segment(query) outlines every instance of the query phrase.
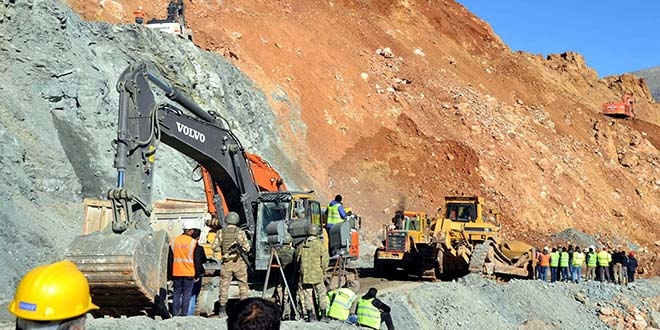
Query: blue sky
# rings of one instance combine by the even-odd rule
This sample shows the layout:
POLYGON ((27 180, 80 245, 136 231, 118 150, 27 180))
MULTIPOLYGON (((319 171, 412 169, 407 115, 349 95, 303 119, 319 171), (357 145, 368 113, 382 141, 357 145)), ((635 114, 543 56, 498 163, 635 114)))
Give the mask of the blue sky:
POLYGON ((567 51, 576 51, 584 56, 588 65, 596 70, 601 77, 660 66, 660 0, 634 0, 630 1, 538 0, 456 0, 474 14, 489 23, 497 35, 513 50, 521 50, 532 53, 545 55, 567 51))

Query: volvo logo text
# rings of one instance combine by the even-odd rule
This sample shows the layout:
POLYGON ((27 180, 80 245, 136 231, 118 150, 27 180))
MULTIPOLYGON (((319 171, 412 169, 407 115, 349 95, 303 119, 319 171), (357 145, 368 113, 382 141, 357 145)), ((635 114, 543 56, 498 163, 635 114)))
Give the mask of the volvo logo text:
POLYGON ((206 142, 205 141, 205 134, 204 134, 176 121, 178 132, 182 133, 202 143, 206 142))

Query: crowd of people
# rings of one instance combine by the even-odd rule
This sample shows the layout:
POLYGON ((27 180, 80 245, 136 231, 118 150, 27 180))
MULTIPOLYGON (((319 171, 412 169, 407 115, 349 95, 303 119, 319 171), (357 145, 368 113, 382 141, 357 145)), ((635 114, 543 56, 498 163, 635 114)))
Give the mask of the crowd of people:
POLYGON ((535 279, 553 282, 559 281, 579 283, 583 279, 587 281, 605 281, 623 285, 634 282, 638 264, 635 253, 631 251, 627 253, 621 246, 611 249, 604 247, 597 248, 592 245, 584 249, 570 244, 566 247, 560 246, 550 248, 546 246, 541 250, 537 248, 536 259, 535 279))

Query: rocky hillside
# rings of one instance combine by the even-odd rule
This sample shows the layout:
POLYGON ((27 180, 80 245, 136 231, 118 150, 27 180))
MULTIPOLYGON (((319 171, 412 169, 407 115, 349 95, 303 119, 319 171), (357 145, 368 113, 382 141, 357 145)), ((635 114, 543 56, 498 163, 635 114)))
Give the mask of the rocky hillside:
MULTIPOLYGON (((4 1, 0 7, 0 57, 0 71, 8 82, 0 86, 0 218, 0 249, 7 252, 0 255, 0 282, 7 284, 0 291, 0 303, 5 304, 10 300, 18 280, 32 267, 61 258, 68 244, 82 229, 82 200, 88 197, 102 197, 104 192, 115 185, 116 175, 112 166, 114 151, 111 141, 115 137, 118 97, 115 86, 119 74, 131 63, 144 60, 153 62, 161 68, 163 74, 194 96, 205 108, 214 110, 231 119, 230 123, 245 146, 270 159, 277 159, 285 174, 293 175, 297 169, 280 149, 283 144, 275 133, 275 117, 262 91, 256 88, 251 80, 225 59, 178 38, 164 38, 156 32, 131 25, 118 25, 85 22, 67 6, 58 0, 4 1)), ((194 164, 165 146, 155 153, 162 163, 155 171, 156 197, 204 198, 201 185, 190 180, 194 164)), ((0 317, 8 317, 6 308, 0 308, 0 317)))
MULTIPOLYGON (((542 56, 510 51, 487 25, 454 1, 302 1, 186 1, 186 12, 198 45, 131 24, 135 2, 124 0, 86 1, 74 0, 3 0, 0 4, 0 71, 8 83, 0 85, 0 248, 7 253, 0 255, 1 304, 9 302, 19 277, 35 265, 58 259, 82 226, 82 202, 85 197, 99 197, 114 184, 113 149, 117 103, 116 80, 129 63, 145 60, 155 63, 165 76, 187 91, 203 106, 226 117, 247 149, 260 154, 276 166, 293 188, 315 189, 324 200, 338 192, 364 219, 364 235, 372 239, 397 207, 434 211, 447 194, 483 195, 490 206, 503 212, 507 235, 541 245, 576 236, 609 244, 624 244, 637 251, 644 269, 658 272, 660 198, 660 115, 646 83, 631 75, 600 79, 579 54, 569 53, 542 56), (599 115, 600 105, 629 90, 635 93, 639 104, 637 120, 617 120, 599 115)), ((164 146, 157 153, 156 196, 202 198, 202 187, 190 179, 194 164, 164 146)), ((508 293, 487 281, 482 305, 490 308, 508 293)), ((164 17, 167 1, 142 1, 150 17, 164 17)), ((395 294, 389 299, 402 308, 417 308, 399 316, 402 323, 410 315, 429 312, 404 303, 395 294)), ((507 319, 522 325, 524 317, 508 314, 507 319)), ((450 304, 447 316, 465 307, 450 304)), ((433 302, 442 305, 455 297, 438 298, 433 302)), ((0 308, 0 319, 10 319, 5 308, 0 308)), ((587 327, 597 323, 592 316, 582 323, 587 327)), ((433 316, 428 323, 446 319, 433 316)), ((565 296, 556 302, 564 307, 565 296)))
MULTIPOLYGON (((388 221, 397 206, 434 212, 447 194, 484 195, 490 206, 503 212, 508 235, 534 242, 549 243, 550 235, 572 227, 608 244, 628 244, 630 248, 657 249, 660 192, 659 111, 646 84, 631 74, 600 79, 579 54, 569 52, 544 56, 511 51, 485 23, 454 1, 305 1, 271 2, 250 1, 186 2, 186 15, 200 47, 222 55, 253 79, 263 91, 277 120, 283 153, 292 157, 313 180, 313 188, 326 198, 338 192, 365 217, 368 228, 376 229, 388 221), (602 102, 618 99, 626 91, 634 92, 638 101, 638 120, 615 120, 599 114, 602 102)), ((97 2, 69 0, 69 4, 87 20, 129 24, 136 3, 123 0, 97 2)), ((167 1, 143 1, 149 17, 164 17, 167 1)))
POLYGON ((644 70, 637 71, 632 73, 633 74, 644 79, 657 103, 660 99, 660 67, 655 67, 644 70))

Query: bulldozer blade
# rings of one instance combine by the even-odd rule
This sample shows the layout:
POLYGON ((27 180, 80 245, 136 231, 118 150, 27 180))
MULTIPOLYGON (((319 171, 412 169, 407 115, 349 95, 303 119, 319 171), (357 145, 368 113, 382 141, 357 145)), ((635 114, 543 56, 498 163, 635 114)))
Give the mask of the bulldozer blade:
POLYGON ((96 316, 126 316, 152 314, 168 316, 165 306, 167 295, 167 288, 166 284, 168 243, 167 235, 164 231, 138 230, 131 229, 119 235, 108 230, 99 232, 95 232, 75 238, 69 247, 65 255, 65 259, 74 262, 88 279, 93 302, 101 308, 97 311, 92 312, 96 316))

